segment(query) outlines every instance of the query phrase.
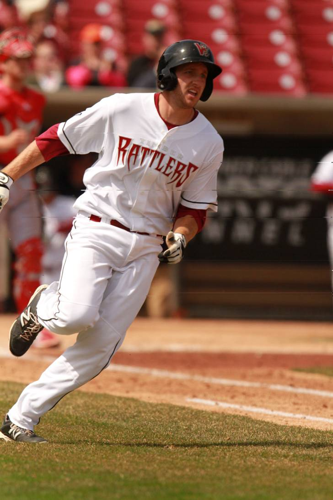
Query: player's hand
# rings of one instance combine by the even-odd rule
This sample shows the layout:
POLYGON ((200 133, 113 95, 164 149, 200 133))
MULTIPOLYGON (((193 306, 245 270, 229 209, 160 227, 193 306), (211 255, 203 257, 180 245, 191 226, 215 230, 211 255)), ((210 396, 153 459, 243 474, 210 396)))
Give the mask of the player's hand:
POLYGON ((0 213, 8 201, 9 199, 9 190, 13 182, 13 181, 7 174, 0 172, 0 213))
POLYGON ((175 264, 179 263, 182 259, 184 255, 184 250, 186 246, 186 239, 184 235, 179 233, 175 233, 171 230, 166 237, 166 243, 168 247, 167 249, 159 254, 158 257, 161 263, 175 264))

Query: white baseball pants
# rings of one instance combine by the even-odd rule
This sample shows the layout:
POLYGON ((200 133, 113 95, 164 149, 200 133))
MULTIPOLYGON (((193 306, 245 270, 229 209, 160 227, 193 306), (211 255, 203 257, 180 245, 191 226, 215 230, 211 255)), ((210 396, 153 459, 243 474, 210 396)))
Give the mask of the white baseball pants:
POLYGON ((42 294, 37 307, 37 312, 40 323, 52 332, 65 335, 79 332, 76 343, 68 349, 43 372, 39 380, 26 387, 15 404, 8 413, 11 421, 17 425, 32 430, 44 414, 52 408, 67 394, 94 378, 109 365, 112 357, 122 344, 127 330, 135 318, 143 304, 149 291, 150 285, 159 263, 157 255, 161 250, 162 238, 131 233, 113 226, 105 222, 95 222, 82 215, 78 215, 74 222, 72 230, 65 243, 65 254, 59 282, 52 283, 42 294))

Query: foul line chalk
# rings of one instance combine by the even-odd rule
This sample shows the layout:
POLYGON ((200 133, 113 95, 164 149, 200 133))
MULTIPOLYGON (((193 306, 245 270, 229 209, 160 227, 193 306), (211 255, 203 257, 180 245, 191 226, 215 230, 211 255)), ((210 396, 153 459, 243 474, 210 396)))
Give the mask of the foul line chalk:
POLYGON ((163 370, 153 369, 115 364, 111 364, 107 369, 107 370, 148 375, 157 377, 168 378, 178 380, 187 380, 233 387, 262 388, 269 390, 294 393, 311 395, 330 398, 333 398, 333 392, 329 391, 324 391, 306 388, 275 384, 271 384, 256 382, 240 381, 236 380, 210 377, 201 376, 163 370))
MULTIPOLYGON (((166 378, 177 380, 187 380, 226 386, 233 387, 261 388, 269 390, 276 391, 311 395, 320 397, 333 398, 333 392, 299 387, 293 387, 285 385, 243 381, 228 379, 201 376, 199 375, 193 375, 177 372, 171 372, 166 370, 162 370, 139 367, 116 364, 112 364, 105 370, 127 373, 147 375, 155 377, 166 378)), ((56 359, 50 356, 28 354, 25 359, 33 361, 45 361, 52 362, 56 359)), ((14 359, 12 355, 0 348, 0 358, 9 358, 14 359)))
POLYGON ((240 410, 246 412, 262 414, 273 416, 285 417, 290 418, 321 422, 329 423, 333 424, 333 419, 326 418, 307 415, 301 414, 296 414, 285 412, 270 410, 270 409, 248 406, 233 404, 210 400, 201 399, 197 398, 187 398, 186 401, 189 402, 203 405, 219 407, 229 409, 233 409, 240 410))

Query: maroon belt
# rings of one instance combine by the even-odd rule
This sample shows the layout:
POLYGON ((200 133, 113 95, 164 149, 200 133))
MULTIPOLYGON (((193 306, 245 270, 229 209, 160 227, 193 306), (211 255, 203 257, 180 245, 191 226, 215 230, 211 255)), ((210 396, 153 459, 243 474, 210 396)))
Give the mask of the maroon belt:
MULTIPOLYGON (((155 236, 153 235, 152 234, 145 232, 133 231, 116 220, 112 219, 111 219, 109 223, 111 225, 124 230, 131 233, 134 233, 142 235, 155 236)), ((97 222, 101 222, 101 217, 91 214, 89 218, 92 221, 97 222)), ((156 235, 156 236, 161 237, 163 236, 161 235, 156 235)))

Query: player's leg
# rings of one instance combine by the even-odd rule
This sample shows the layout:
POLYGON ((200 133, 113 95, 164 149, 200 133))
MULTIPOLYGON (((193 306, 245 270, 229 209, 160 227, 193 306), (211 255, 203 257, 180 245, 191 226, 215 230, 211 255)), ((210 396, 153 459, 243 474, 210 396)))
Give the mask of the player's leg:
POLYGON ((155 245, 152 252, 138 259, 119 271, 114 272, 105 291, 99 314, 99 319, 93 327, 87 329, 79 334, 76 343, 61 356, 43 373, 38 381, 31 384, 23 391, 17 402, 9 413, 10 420, 17 425, 32 430, 42 416, 51 409, 66 395, 95 377, 108 366, 113 356, 123 342, 126 331, 140 310, 148 293, 150 285, 158 265, 157 255, 160 247, 155 245))

